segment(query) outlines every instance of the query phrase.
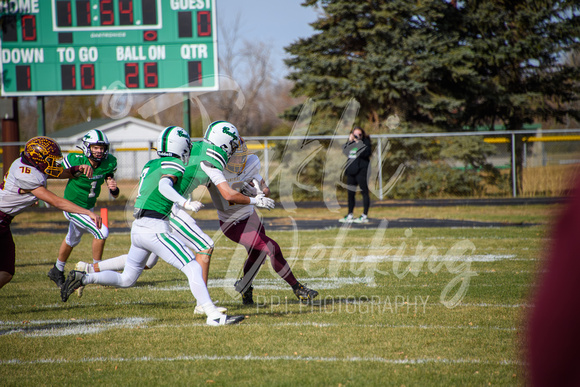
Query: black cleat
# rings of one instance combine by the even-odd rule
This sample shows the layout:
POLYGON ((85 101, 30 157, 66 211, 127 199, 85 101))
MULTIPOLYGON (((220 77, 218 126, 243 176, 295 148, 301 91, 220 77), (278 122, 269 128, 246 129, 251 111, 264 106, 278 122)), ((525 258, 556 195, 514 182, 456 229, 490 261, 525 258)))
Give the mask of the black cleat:
POLYGON ((206 322, 207 324, 212 326, 229 325, 237 324, 246 318, 242 315, 233 316, 229 316, 224 314, 219 315, 221 316, 208 317, 206 322))
MULTIPOLYGON (((253 285, 252 287, 251 285, 247 287, 245 291, 240 292, 242 296, 242 301, 243 305, 252 305, 254 304, 253 297, 253 285)), ((236 287, 241 280, 241 279, 234 284, 236 287)))
POLYGON ((316 291, 308 288, 304 286, 298 282, 297 284, 292 287, 294 292, 294 293, 300 301, 308 301, 312 300, 320 294, 316 291))
POLYGON ((82 286, 82 279, 86 273, 81 271, 71 270, 68 276, 61 289, 61 298, 63 302, 66 302, 70 296, 74 291, 82 286))
POLYGON ((252 305, 254 304, 253 297, 253 288, 251 285, 246 292, 242 294, 242 301, 243 305, 252 305))
POLYGON ((56 265, 54 265, 49 271, 47 275, 51 280, 55 282, 56 285, 61 289, 65 281, 65 277, 64 272, 57 269, 56 265))

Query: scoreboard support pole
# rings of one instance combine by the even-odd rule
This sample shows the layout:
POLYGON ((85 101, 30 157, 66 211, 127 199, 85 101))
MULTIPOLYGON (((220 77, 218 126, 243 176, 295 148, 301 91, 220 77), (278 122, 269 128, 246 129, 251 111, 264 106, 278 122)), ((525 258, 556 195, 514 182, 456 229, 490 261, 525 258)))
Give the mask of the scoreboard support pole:
POLYGON ((37 99, 37 135, 40 136, 45 136, 46 134, 45 119, 45 101, 44 96, 38 96, 37 99))
POLYGON ((189 93, 184 91, 183 96, 184 100, 183 101, 183 127, 193 138, 193 135, 191 125, 191 103, 189 99, 189 93))
MULTIPOLYGON (((5 104, 6 109, 3 113, 1 129, 2 127, 2 142, 19 142, 18 106, 18 98, 7 98, 5 104)), ((3 155, 2 159, 3 165, 3 174, 6 174, 11 165, 20 155, 20 145, 5 145, 3 148, 3 155)))

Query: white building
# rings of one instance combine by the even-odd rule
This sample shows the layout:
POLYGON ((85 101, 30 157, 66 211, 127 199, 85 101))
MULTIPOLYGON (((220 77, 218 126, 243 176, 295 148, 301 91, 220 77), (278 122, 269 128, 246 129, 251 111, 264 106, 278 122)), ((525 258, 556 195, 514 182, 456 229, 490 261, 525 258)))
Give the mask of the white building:
POLYGON ((80 145, 82 137, 90 130, 95 129, 101 130, 108 138, 111 144, 110 153, 116 156, 118 160, 118 169, 116 179, 137 179, 145 163, 156 156, 154 148, 158 136, 165 127, 133 117, 126 117, 120 120, 106 119, 97 119, 79 124, 50 134, 61 146, 63 152, 79 152, 78 146, 80 145))

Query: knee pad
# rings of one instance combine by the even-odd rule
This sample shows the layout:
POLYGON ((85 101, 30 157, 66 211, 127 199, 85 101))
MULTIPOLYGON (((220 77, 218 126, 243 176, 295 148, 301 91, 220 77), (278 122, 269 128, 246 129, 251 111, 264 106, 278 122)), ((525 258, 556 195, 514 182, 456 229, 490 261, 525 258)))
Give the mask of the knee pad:
POLYGON ((181 270, 188 277, 189 281, 202 279, 201 283, 202 281, 203 283, 202 273, 202 269, 198 262, 194 261, 192 261, 182 267, 181 270))
POLYGON ((133 286, 136 282, 140 275, 143 270, 142 268, 139 268, 128 265, 126 265, 124 270, 121 274, 121 284, 118 286, 125 288, 133 286))
POLYGON ((101 239, 107 239, 109 235, 109 231, 108 227, 103 225, 100 230, 101 234, 102 234, 102 238, 98 238, 101 239))
POLYGON ((65 238, 65 242, 70 246, 72 247, 76 247, 80 242, 81 241, 82 233, 74 232, 75 233, 68 232, 65 238))

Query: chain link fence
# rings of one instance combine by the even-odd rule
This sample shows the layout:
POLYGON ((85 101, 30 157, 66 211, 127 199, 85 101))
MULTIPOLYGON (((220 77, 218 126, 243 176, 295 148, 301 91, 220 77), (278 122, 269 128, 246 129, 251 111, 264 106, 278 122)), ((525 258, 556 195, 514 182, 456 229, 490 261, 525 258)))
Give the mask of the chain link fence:
MULTIPOLYGON (((408 199, 527 197, 540 197, 561 196, 567 193, 580 166, 580 129, 538 131, 388 134, 372 135, 373 152, 368 177, 372 200, 408 199)), ((346 186, 343 173, 346 158, 341 151, 348 136, 271 136, 246 138, 250 151, 260 158, 262 166, 261 173, 269 185, 275 198, 286 202, 306 200, 325 201, 327 205, 346 199, 346 186)), ((128 198, 136 186, 141 171, 146 162, 157 156, 152 143, 147 146, 128 147, 126 140, 122 147, 112 141, 110 153, 116 156, 118 161, 117 180, 122 192, 121 200, 128 198)), ((61 197, 67 181, 49 180, 49 188, 61 197)), ((73 144, 61 144, 64 153, 80 151, 73 144)), ((109 200, 107 190, 103 190, 100 200, 109 200)), ((14 146, 14 143, 0 143, 0 148, 6 146, 14 146)), ((21 149, 24 143, 18 143, 21 149)))

